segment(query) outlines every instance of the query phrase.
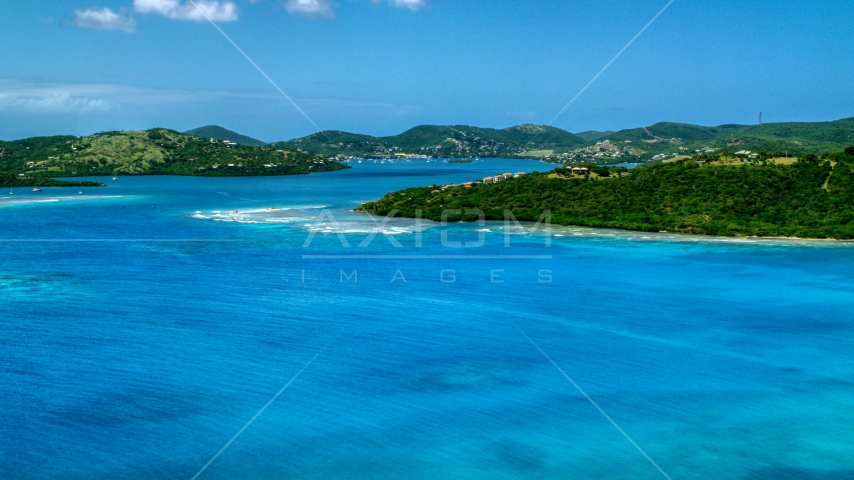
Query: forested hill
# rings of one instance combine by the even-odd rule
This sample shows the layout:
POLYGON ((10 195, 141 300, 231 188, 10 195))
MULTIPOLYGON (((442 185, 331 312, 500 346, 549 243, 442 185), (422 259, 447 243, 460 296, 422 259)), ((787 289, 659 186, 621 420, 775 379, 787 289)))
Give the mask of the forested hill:
POLYGON ((145 131, 110 132, 84 137, 63 136, 37 137, 9 142, 0 141, 0 186, 59 185, 59 181, 50 181, 51 177, 70 177, 104 175, 160 175, 246 176, 302 174, 343 169, 348 167, 322 156, 283 150, 268 146, 254 147, 237 145, 233 143, 206 139, 166 129, 154 129, 145 131))
POLYGON ((804 122, 755 125, 724 125, 713 127, 667 122, 615 132, 587 131, 575 134, 554 127, 528 124, 501 129, 495 129, 466 126, 419 126, 395 136, 380 137, 337 131, 326 131, 290 141, 277 143, 280 147, 331 156, 387 158, 406 154, 431 156, 437 158, 481 157, 536 158, 559 163, 600 163, 643 162, 690 155, 708 151, 733 153, 744 150, 800 156, 810 153, 832 153, 854 143, 854 117, 830 122, 804 122))
POLYGON ((585 143, 584 139, 555 127, 525 124, 503 129, 484 128, 469 126, 440 126, 424 125, 415 127, 395 136, 379 137, 336 131, 324 131, 306 137, 274 144, 281 148, 298 149, 308 152, 329 155, 372 157, 391 157, 401 154, 427 155, 435 157, 512 156, 539 149, 570 149, 585 143))
POLYGON ((201 127, 184 132, 186 135, 192 135, 208 139, 211 138, 218 140, 225 140, 233 142, 239 145, 252 146, 262 146, 267 144, 260 140, 240 134, 216 125, 208 125, 210 126, 201 127))
POLYGON ((671 156, 698 153, 708 151, 733 153, 738 151, 765 152, 775 152, 792 156, 802 156, 810 153, 823 154, 841 150, 854 142, 854 117, 830 122, 800 122, 753 125, 724 125, 713 127, 667 122, 662 122, 646 127, 624 130, 605 136, 612 145, 645 160, 657 155, 671 156))
MULTIPOLYGON (((628 172, 623 169, 591 166, 589 171, 581 174, 562 168, 546 173, 536 173, 491 184, 446 187, 436 186, 409 189, 389 194, 378 201, 361 205, 358 210, 374 214, 413 217, 419 208, 424 218, 439 220, 444 209, 481 209, 490 220, 504 220, 504 209, 509 209, 518 220, 536 221, 547 210, 552 211, 552 224, 615 228, 655 232, 662 231, 712 235, 777 236, 812 238, 854 239, 854 146, 846 151, 821 158, 811 155, 790 165, 765 161, 744 161, 722 156, 705 156, 690 160, 640 167, 628 172)), ((477 219, 474 215, 462 217, 451 215, 449 221, 477 219)))

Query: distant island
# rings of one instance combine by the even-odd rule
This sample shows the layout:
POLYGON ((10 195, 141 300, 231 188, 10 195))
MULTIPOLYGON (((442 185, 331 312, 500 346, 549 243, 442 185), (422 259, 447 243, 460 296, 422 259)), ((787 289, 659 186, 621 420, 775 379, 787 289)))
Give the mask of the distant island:
MULTIPOLYGON (((537 221, 546 210, 550 210, 552 224, 625 229, 654 232, 672 232, 724 236, 792 237, 822 239, 854 239, 854 146, 844 151, 820 156, 810 154, 799 160, 788 158, 753 158, 749 155, 703 154, 687 159, 639 167, 632 170, 606 166, 560 167, 550 172, 525 175, 501 174, 461 185, 433 186, 408 189, 388 194, 378 201, 362 204, 357 210, 378 215, 414 217, 419 209, 423 218, 440 221, 443 211, 450 209, 480 209, 492 220, 503 220, 506 208, 520 221, 537 221)), ((448 221, 476 221, 477 215, 449 215, 448 221)))
POLYGON ((285 175, 330 171, 348 168, 347 161, 359 158, 406 159, 445 158, 449 159, 496 158, 532 159, 568 166, 674 162, 700 155, 751 155, 764 158, 779 157, 804 157, 809 154, 828 155, 854 143, 854 117, 830 122, 703 126, 668 122, 618 131, 587 131, 574 134, 552 126, 525 124, 499 129, 460 125, 452 126, 421 125, 394 136, 378 137, 332 130, 320 132, 301 138, 269 144, 215 125, 205 126, 182 133, 164 128, 126 132, 106 132, 84 137, 65 136, 41 137, 0 143, 0 186, 19 185, 65 185, 62 180, 49 180, 64 177, 103 175, 161 175, 234 176, 285 175))
POLYGON ((459 125, 451 126, 421 125, 394 136, 379 137, 338 131, 324 131, 301 138, 272 144, 279 148, 323 155, 341 160, 349 158, 466 158, 485 157, 538 159, 554 163, 580 164, 584 163, 659 162, 664 160, 686 158, 702 153, 734 153, 740 151, 779 152, 781 156, 804 156, 810 153, 826 154, 841 150, 854 142, 854 117, 830 122, 801 122, 754 125, 724 125, 713 127, 668 122, 618 131, 587 131, 574 134, 552 126, 524 124, 501 129, 459 125))
POLYGON ((56 178, 87 176, 140 175, 245 176, 262 176, 304 174, 340 170, 348 166, 322 155, 288 150, 271 146, 244 146, 232 141, 198 137, 166 129, 157 128, 145 131, 107 132, 85 137, 64 136, 38 137, 8 142, 0 142, 0 186, 97 186, 97 182, 82 183, 62 180, 56 178))

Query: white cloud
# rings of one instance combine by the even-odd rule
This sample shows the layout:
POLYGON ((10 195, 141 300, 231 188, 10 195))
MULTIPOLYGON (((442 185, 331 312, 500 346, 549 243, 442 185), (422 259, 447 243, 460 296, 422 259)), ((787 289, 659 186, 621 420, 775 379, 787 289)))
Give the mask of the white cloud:
POLYGON ((11 112, 21 112, 40 115, 67 114, 99 114, 119 111, 125 108, 150 108, 159 109, 180 104, 207 104, 219 102, 228 98, 267 102, 282 99, 276 92, 263 92, 265 93, 166 89, 113 84, 85 83, 63 83, 43 82, 10 78, 0 78, 0 113, 11 112))
MULTIPOLYGON (((0 139, 6 140, 51 134, 70 134, 81 135, 102 130, 133 130, 158 126, 182 129, 219 122, 245 121, 251 124, 266 123, 272 125, 284 125, 295 130, 301 136, 305 134, 305 121, 278 92, 267 89, 256 91, 191 90, 158 88, 116 84, 47 82, 0 77, 0 139)), ((312 114, 330 119, 377 118, 393 119, 425 111, 422 107, 385 102, 380 97, 350 98, 294 97, 295 101, 312 114)), ((268 135, 274 140, 289 138, 277 128, 268 124, 268 135)))
POLYGON ((133 16, 134 13, 159 15, 170 19, 202 22, 209 18, 216 22, 238 21, 238 8, 232 0, 195 0, 195 5, 191 2, 184 3, 180 0, 133 0, 133 12, 122 12, 118 13, 108 8, 88 8, 75 10, 75 17, 73 24, 81 28, 100 30, 119 30, 133 33, 136 29, 136 21, 133 16))
POLYGON ((97 98, 77 86, 73 88, 58 88, 52 85, 24 83, 8 81, 0 81, 0 110, 17 111, 39 114, 82 114, 99 113, 108 111, 114 106, 104 98, 97 98))
POLYGON ((75 18, 73 24, 81 28, 100 30, 118 30, 126 32, 134 32, 136 28, 136 22, 132 16, 124 13, 117 13, 108 8, 98 9, 90 8, 75 10, 75 18))
POLYGON ((134 0, 133 5, 136 12, 143 14, 150 14, 159 15, 170 19, 198 21, 205 21, 207 17, 216 22, 238 21, 238 8, 231 0, 195 0, 196 5, 189 3, 183 3, 179 0, 134 0))
MULTIPOLYGON (((319 16, 334 17, 334 9, 337 5, 330 0, 283 0, 284 5, 289 13, 310 16, 319 16)), ((371 0, 374 4, 387 3, 393 7, 404 8, 416 11, 427 6, 429 0, 371 0)), ((253 4, 264 0, 247 0, 253 4)))
MULTIPOLYGON (((392 6, 400 8, 407 8, 413 11, 416 11, 427 6, 427 0, 386 0, 392 6)), ((376 3, 379 3, 383 0, 372 0, 376 3)))
MULTIPOLYGON (((170 19, 202 22, 209 18, 216 22, 230 22, 239 20, 238 6, 231 0, 195 0, 195 4, 190 0, 133 0, 133 11, 129 13, 118 13, 106 8, 101 9, 93 8, 75 10, 76 17, 73 23, 78 27, 101 30, 119 30, 133 33, 136 29, 136 22, 132 14, 136 13, 161 16, 170 19)), ((334 17, 334 9, 337 5, 331 0, 281 0, 289 13, 315 17, 334 17)), ((385 3, 398 8, 405 8, 416 11, 428 6, 429 0, 370 0, 376 4, 385 3)), ((246 0, 250 3, 258 3, 266 0, 246 0)))
POLYGON ((290 13, 311 16, 325 16, 330 17, 334 16, 333 5, 329 0, 287 0, 285 3, 286 10, 290 13))

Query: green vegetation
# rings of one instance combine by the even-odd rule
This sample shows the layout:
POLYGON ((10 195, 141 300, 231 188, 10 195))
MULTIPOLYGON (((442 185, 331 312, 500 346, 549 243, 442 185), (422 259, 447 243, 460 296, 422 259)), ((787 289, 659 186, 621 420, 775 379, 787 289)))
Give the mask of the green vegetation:
POLYGON ((396 136, 376 137, 337 131, 325 131, 302 138, 274 144, 281 148, 317 153, 331 156, 377 158, 393 157, 399 154, 422 155, 437 158, 483 157, 515 157, 529 150, 547 149, 564 151, 583 144, 584 140, 566 131, 551 126, 522 125, 501 129, 482 128, 469 126, 433 126, 425 125, 412 128, 396 136))
POLYGON ((590 130, 591 131, 587 131, 574 134, 581 138, 586 142, 591 142, 606 138, 611 135, 615 134, 616 132, 608 130, 603 132, 590 130))
POLYGON ((233 176, 286 175, 338 170, 348 167, 325 157, 298 152, 289 152, 268 146, 252 147, 202 138, 165 129, 154 129, 146 131, 111 132, 80 138, 71 136, 39 137, 9 142, 0 142, 0 186, 79 185, 50 179, 56 177, 111 175, 176 175, 233 176))
POLYGON ((105 184, 100 182, 84 181, 64 181, 41 176, 33 178, 24 178, 6 174, 0 174, 0 187, 4 188, 19 187, 95 187, 104 186, 105 184))
POLYGON ((714 127, 665 122, 650 126, 613 132, 586 131, 576 135, 551 126, 521 125, 500 130, 467 126, 418 126, 396 136, 376 137, 337 131, 322 132, 302 138, 276 144, 281 148, 341 157, 387 158, 404 155, 420 155, 443 158, 480 157, 535 158, 558 163, 608 163, 661 161, 678 156, 693 155, 708 151, 733 153, 744 150, 755 152, 777 152, 782 156, 802 156, 810 153, 825 154, 837 151, 854 142, 854 118, 830 122, 808 123, 784 123, 757 125, 725 125, 714 127))
MULTIPOLYGON (((730 236, 779 236, 809 238, 854 239, 854 146, 842 152, 823 156, 809 155, 794 164, 782 164, 758 160, 743 161, 720 155, 640 167, 628 172, 600 167, 585 175, 571 175, 561 168, 552 173, 536 173, 491 184, 468 188, 452 187, 440 190, 437 186, 409 189, 389 194, 378 201, 361 205, 358 210, 374 214, 414 217, 418 208, 425 219, 439 220, 444 209, 478 209, 484 211, 488 219, 503 220, 505 208, 521 221, 536 221, 546 210, 550 210, 552 224, 730 236)), ((475 220, 475 215, 451 215, 448 220, 475 220)))
POLYGON ((267 144, 262 141, 246 136, 237 133, 219 126, 210 125, 183 132, 188 135, 192 135, 207 139, 225 140, 246 146, 263 146, 267 144))
POLYGON ((657 155, 668 156, 703 153, 708 151, 732 153, 745 150, 753 152, 772 152, 790 156, 802 156, 810 153, 827 154, 837 151, 854 142, 854 117, 830 122, 802 123, 781 123, 757 125, 725 125, 713 127, 664 122, 647 127, 625 130, 606 136, 612 144, 625 148, 630 146, 632 150, 631 154, 641 160, 648 160, 657 155))

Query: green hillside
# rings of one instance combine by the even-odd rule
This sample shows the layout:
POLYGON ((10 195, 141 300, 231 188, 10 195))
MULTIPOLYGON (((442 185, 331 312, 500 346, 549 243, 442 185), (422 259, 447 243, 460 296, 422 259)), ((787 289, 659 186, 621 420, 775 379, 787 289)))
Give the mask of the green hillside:
POLYGON ((596 141, 601 139, 606 138, 610 135, 612 135, 617 132, 608 130, 603 132, 590 130, 574 134, 586 142, 596 141))
POLYGON ((539 158, 558 163, 598 163, 645 162, 701 153, 708 150, 732 153, 743 150, 801 156, 811 153, 826 153, 837 151, 854 142, 854 118, 830 122, 802 123, 782 123, 758 125, 723 125, 714 127, 668 122, 614 132, 589 131, 575 134, 553 127, 526 124, 502 129, 496 129, 467 126, 418 126, 394 136, 376 137, 337 131, 326 131, 298 139, 276 143, 277 147, 330 156, 380 158, 399 156, 406 154, 448 158, 473 157, 539 158))
MULTIPOLYGON (((630 172, 606 167, 594 167, 586 174, 574 174, 562 167, 551 173, 536 173, 491 184, 469 186, 414 188, 388 194, 378 201, 360 205, 359 210, 374 214, 413 217, 419 209, 425 219, 440 220, 443 211, 450 209, 478 209, 484 211, 488 219, 504 220, 506 208, 520 221, 536 221, 547 210, 551 211, 552 224, 615 228, 655 232, 662 231, 714 235, 777 236, 819 238, 854 239, 854 146, 844 152, 820 158, 812 154, 792 164, 769 161, 742 161, 726 156, 703 156, 693 159, 636 168, 630 172)), ((475 215, 450 215, 449 221, 477 219, 475 215)))
POLYGON ((648 127, 624 130, 612 134, 607 137, 612 140, 651 140, 656 138, 664 140, 676 139, 687 142, 720 141, 731 143, 743 140, 749 144, 756 144, 765 141, 787 141, 797 146, 798 142, 816 145, 825 144, 850 144, 854 139, 854 117, 830 122, 801 123, 777 123, 758 125, 724 125, 713 127, 667 122, 658 123, 648 127))
POLYGON ((254 147, 234 145, 164 129, 153 129, 146 131, 110 132, 84 137, 61 136, 32 138, 10 142, 0 142, 0 185, 47 185, 49 178, 104 175, 157 175, 246 176, 302 174, 348 168, 325 157, 281 150, 270 146, 254 147))
POLYGON ((504 129, 496 129, 465 126, 438 126, 425 125, 415 127, 395 136, 377 137, 334 131, 326 131, 290 141, 275 143, 279 148, 296 149, 308 152, 334 156, 383 157, 401 156, 405 154, 455 158, 480 156, 511 157, 522 155, 531 150, 548 150, 567 151, 584 143, 583 139, 563 130, 550 126, 521 125, 504 129))
POLYGON ((569 163, 600 162, 611 163, 615 157, 621 161, 648 161, 658 157, 671 158, 678 155, 691 155, 709 150, 730 153, 745 150, 753 152, 775 152, 781 155, 801 156, 811 153, 828 153, 837 151, 854 142, 854 117, 830 122, 802 123, 783 123, 756 125, 724 125, 713 127, 667 122, 662 122, 646 127, 622 130, 590 141, 579 149, 562 154, 555 154, 546 160, 569 163), (608 139, 609 143, 602 152, 594 143, 608 139), (601 157, 593 156, 605 152, 601 157))
POLYGON ((218 140, 225 140, 237 143, 238 145, 251 146, 262 146, 267 144, 262 141, 246 136, 237 133, 219 126, 210 125, 183 132, 186 134, 208 139, 212 138, 218 140))

